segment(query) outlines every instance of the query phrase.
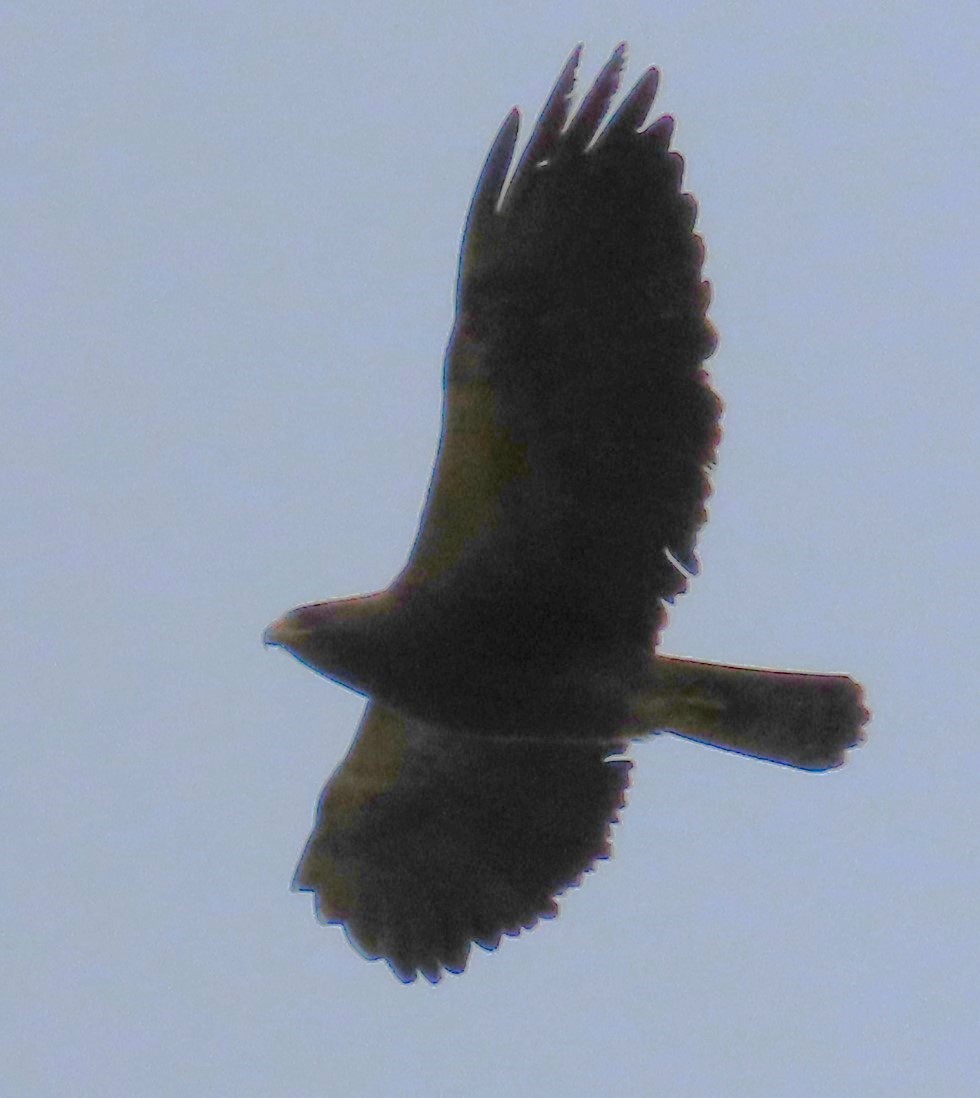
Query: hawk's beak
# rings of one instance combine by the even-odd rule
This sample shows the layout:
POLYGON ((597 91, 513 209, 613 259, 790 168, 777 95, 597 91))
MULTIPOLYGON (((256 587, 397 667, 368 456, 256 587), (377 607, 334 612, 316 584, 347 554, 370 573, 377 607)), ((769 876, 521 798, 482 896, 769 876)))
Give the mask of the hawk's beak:
POLYGON ((300 626, 290 612, 275 621, 266 628, 262 636, 263 645, 288 647, 304 636, 308 632, 300 626))

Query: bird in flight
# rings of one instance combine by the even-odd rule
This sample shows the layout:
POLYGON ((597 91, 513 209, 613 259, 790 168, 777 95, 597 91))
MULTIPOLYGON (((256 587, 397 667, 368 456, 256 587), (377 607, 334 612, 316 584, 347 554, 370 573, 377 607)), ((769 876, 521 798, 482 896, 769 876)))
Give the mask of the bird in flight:
POLYGON ((294 888, 313 892, 318 919, 343 925, 352 944, 369 959, 384 958, 403 982, 463 971, 473 942, 487 949, 557 913, 556 897, 609 852, 610 831, 624 802, 630 764, 623 756, 630 741, 666 731, 751 756, 814 771, 836 767, 860 740, 867 716, 859 686, 850 677, 733 667, 672 657, 656 652, 668 604, 699 569, 694 542, 703 522, 722 409, 703 367, 714 346, 694 199, 681 190, 683 160, 669 148, 673 122, 668 115, 646 124, 659 77, 647 70, 607 121, 624 64, 625 46, 617 48, 569 119, 580 47, 567 62, 515 167, 518 110, 510 111, 490 148, 467 217, 460 255, 455 318, 445 358, 442 436, 418 534, 402 572, 381 592, 298 607, 271 624, 263 638, 368 700, 353 744, 321 794, 314 827, 295 873, 294 888))

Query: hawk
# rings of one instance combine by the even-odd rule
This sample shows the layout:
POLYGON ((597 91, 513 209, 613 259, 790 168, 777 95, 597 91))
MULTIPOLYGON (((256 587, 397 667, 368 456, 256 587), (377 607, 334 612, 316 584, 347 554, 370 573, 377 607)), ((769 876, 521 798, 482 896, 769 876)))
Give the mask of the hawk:
POLYGON ((624 64, 625 46, 618 47, 570 119, 569 106, 581 49, 570 56, 513 171, 520 114, 512 109, 495 138, 476 186, 462 239, 455 318, 445 358, 442 437, 417 537, 402 572, 381 592, 299 607, 269 626, 263 639, 368 699, 353 745, 321 794, 314 827, 295 873, 294 888, 313 892, 319 920, 343 925, 351 942, 369 959, 384 958, 403 982, 463 971, 473 942, 487 949, 557 913, 556 897, 609 852, 610 829, 623 805, 630 764, 623 756, 630 742, 664 730, 739 753, 810 770, 834 768, 861 739, 866 715, 859 686, 850 677, 740 668, 671 657, 656 651, 668 604, 699 569, 695 550, 717 447, 721 406, 703 367, 714 346, 694 200, 681 189, 683 161, 670 147, 672 118, 645 123, 657 90, 658 70, 648 69, 607 121, 624 64))

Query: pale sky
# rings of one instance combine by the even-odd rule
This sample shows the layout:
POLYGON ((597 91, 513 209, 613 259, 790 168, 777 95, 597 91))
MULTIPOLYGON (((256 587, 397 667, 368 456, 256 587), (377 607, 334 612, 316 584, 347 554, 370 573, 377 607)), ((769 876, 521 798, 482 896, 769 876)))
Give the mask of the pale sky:
POLYGON ((592 1095, 734 1098, 973 1098, 980 1085, 980 764, 976 483, 980 459, 977 7, 971 3, 602 2, 137 4, 7 3, 0 12, 2 218, 0 462, 3 676, 0 692, 0 846, 6 879, 0 947, 4 1092, 29 1098, 592 1095), (809 775, 662 737, 636 747, 633 789, 609 860, 564 900, 560 918, 473 960, 463 977, 405 987, 313 918, 311 898, 288 891, 321 785, 350 742, 362 701, 259 642, 263 627, 291 605, 385 586, 408 552, 438 436, 441 357, 450 322, 461 223, 488 144, 510 106, 532 120, 573 44, 585 41, 584 82, 622 38, 631 44, 627 84, 652 63, 664 74, 656 109, 675 114, 687 185, 699 198, 720 346, 710 368, 727 410, 699 577, 673 610, 664 650, 698 658, 854 674, 875 713, 868 743, 834 774, 809 775))

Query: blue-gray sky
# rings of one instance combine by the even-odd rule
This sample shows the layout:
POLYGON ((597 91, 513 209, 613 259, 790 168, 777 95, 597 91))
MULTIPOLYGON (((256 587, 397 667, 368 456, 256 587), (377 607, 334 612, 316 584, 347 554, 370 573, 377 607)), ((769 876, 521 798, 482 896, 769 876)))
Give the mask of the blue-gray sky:
POLYGON ((27 1096, 589 1095, 770 1098, 974 1095, 980 1070, 980 842, 977 641, 978 102, 976 5, 743 2, 285 3, 7 4, 0 15, 2 146, 2 711, 0 829, 4 868, 0 1045, 8 1093, 27 1096), (441 354, 450 322, 459 228, 489 140, 512 104, 533 117, 574 42, 586 41, 585 80, 623 37, 631 41, 630 79, 655 62, 701 214, 721 345, 711 370, 728 409, 700 576, 674 610, 665 650, 703 658, 855 674, 875 711, 869 742, 841 772, 810 776, 662 737, 637 747, 634 786, 612 858, 564 901, 562 915, 436 987, 398 985, 384 966, 366 964, 287 887, 323 780, 346 748, 361 701, 258 643, 263 625, 292 604, 382 587, 399 567, 413 534, 439 428, 441 354))

